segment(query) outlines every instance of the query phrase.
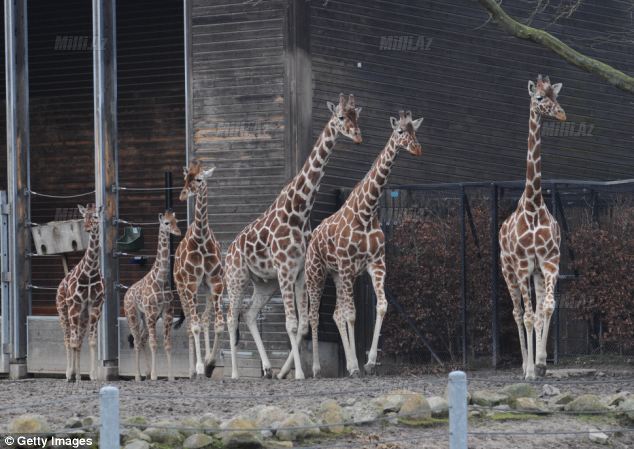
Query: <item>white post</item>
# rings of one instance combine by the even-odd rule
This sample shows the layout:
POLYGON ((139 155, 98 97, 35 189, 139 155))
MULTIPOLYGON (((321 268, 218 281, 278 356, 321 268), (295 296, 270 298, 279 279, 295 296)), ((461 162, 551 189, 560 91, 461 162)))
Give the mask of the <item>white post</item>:
POLYGON ((467 449, 467 385, 466 374, 461 371, 454 371, 449 374, 448 394, 449 408, 449 429, 450 449, 467 449))
POLYGON ((103 386, 100 391, 100 415, 101 425, 99 449, 120 449, 119 409, 119 392, 117 388, 113 386, 103 386))

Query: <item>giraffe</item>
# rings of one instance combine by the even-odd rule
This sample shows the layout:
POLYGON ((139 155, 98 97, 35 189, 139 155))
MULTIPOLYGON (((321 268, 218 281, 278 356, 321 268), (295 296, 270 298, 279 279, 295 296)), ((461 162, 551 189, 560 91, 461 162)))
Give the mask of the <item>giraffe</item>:
POLYGON ((342 207, 334 214, 324 220, 314 231, 307 252, 305 268, 306 288, 310 301, 310 324, 312 332, 313 356, 313 377, 319 377, 321 370, 318 349, 318 330, 320 301, 325 281, 329 274, 333 277, 336 287, 336 305, 333 317, 341 336, 349 375, 355 377, 360 374, 355 349, 354 327, 356 314, 352 287, 358 275, 365 271, 370 275, 377 300, 377 312, 372 343, 365 369, 366 373, 373 373, 376 362, 379 334, 387 308, 384 286, 386 273, 384 235, 379 222, 377 212, 382 191, 387 183, 392 167, 400 150, 405 149, 414 156, 422 155, 422 148, 415 136, 424 118, 413 120, 411 112, 400 111, 400 119, 390 118, 393 131, 386 145, 366 175, 355 187, 342 207))
POLYGON ((210 377, 215 365, 215 359, 221 334, 224 328, 224 320, 222 311, 221 298, 223 290, 223 269, 221 263, 221 250, 209 225, 207 210, 208 180, 213 174, 215 167, 203 171, 201 161, 195 160, 190 163, 190 167, 184 169, 185 184, 180 195, 180 200, 184 201, 190 196, 195 196, 195 217, 175 252, 174 277, 184 314, 187 320, 187 329, 189 340, 190 377, 206 375, 210 377), (204 280, 210 291, 201 320, 197 312, 197 289, 204 280), (213 347, 210 351, 209 334, 209 321, 212 305, 215 312, 214 338, 213 347), (201 323, 205 338, 205 362, 203 366, 200 342, 201 323))
POLYGON ((97 325, 101 315, 104 293, 103 279, 100 272, 99 253, 100 222, 101 206, 98 210, 92 202, 86 206, 78 205, 78 209, 84 220, 84 228, 89 234, 89 243, 84 255, 77 265, 64 277, 57 288, 56 305, 63 333, 66 352, 66 381, 81 381, 80 364, 80 355, 82 342, 87 329, 89 333, 89 344, 91 357, 90 380, 97 380, 96 346, 97 342, 97 325))
POLYGON ((526 379, 535 379, 536 375, 544 376, 546 372, 546 348, 549 325, 555 306, 554 290, 558 275, 560 256, 560 226, 549 212, 542 196, 541 183, 541 150, 540 129, 542 118, 555 118, 561 121, 566 120, 566 114, 556 99, 562 87, 561 83, 551 85, 549 78, 539 75, 536 83, 531 80, 528 84, 528 91, 531 98, 528 143, 527 163, 525 187, 516 209, 503 223, 499 232, 500 254, 502 272, 508 287, 514 308, 513 313, 518 328, 523 364, 523 373, 526 379), (536 308, 533 312, 530 281, 532 276, 536 293, 536 308), (533 359, 533 329, 535 333, 535 359, 533 359), (524 308, 523 314, 521 304, 523 298, 524 308))
MULTIPOLYGON (((145 276, 130 287, 124 296, 124 312, 127 318, 131 334, 129 338, 130 346, 135 348, 136 364, 136 380, 141 381, 139 354, 141 350, 146 350, 145 346, 148 341, 151 353, 151 364, 146 363, 149 373, 147 377, 157 381, 156 356, 157 342, 156 327, 159 317, 163 315, 164 337, 164 347, 166 355, 168 368, 168 380, 173 380, 171 353, 171 329, 173 318, 173 303, 174 297, 169 285, 170 275, 169 244, 170 234, 181 235, 174 212, 168 210, 158 216, 159 226, 159 232, 156 259, 151 269, 145 276)), ((147 361, 147 352, 144 351, 147 361)))
POLYGON ((297 342, 298 324, 295 308, 297 302, 300 331, 308 326, 308 304, 304 292, 303 272, 305 253, 310 232, 309 216, 326 166, 339 134, 343 134, 357 144, 363 142, 357 121, 362 108, 356 108, 353 94, 346 100, 344 95, 340 93, 338 105, 327 101, 327 106, 332 115, 317 140, 308 158, 300 171, 281 191, 274 203, 261 215, 239 233, 229 247, 225 265, 226 273, 225 280, 230 303, 227 315, 227 321, 230 339, 232 366, 232 378, 238 378, 236 358, 236 334, 243 295, 250 279, 254 289, 252 299, 246 315, 246 322, 258 348, 265 377, 272 377, 271 366, 257 327, 257 314, 279 288, 282 294, 285 313, 286 328, 291 344, 291 354, 296 366, 295 379, 304 379, 304 374, 301 367, 297 342))

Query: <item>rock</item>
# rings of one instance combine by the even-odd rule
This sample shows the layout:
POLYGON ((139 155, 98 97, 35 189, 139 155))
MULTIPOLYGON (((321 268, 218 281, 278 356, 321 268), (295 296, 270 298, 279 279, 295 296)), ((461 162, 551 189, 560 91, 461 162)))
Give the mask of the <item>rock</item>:
POLYGON ((261 428, 278 427, 281 422, 285 420, 288 415, 288 413, 280 408, 275 406, 264 406, 258 410, 254 418, 256 423, 257 427, 261 428))
POLYGON ((591 394, 585 394, 578 397, 572 401, 565 405, 565 411, 576 412, 588 412, 605 411, 609 409, 601 400, 599 396, 591 394))
POLYGON ((520 397, 525 398, 530 398, 537 397, 537 393, 531 385, 526 383, 519 383, 515 384, 508 385, 501 389, 500 393, 509 397, 509 399, 513 400, 520 397))
POLYGON ((634 397, 630 397, 620 403, 617 409, 618 412, 626 417, 634 423, 634 397))
POLYGON ((382 415, 382 411, 378 408, 374 402, 357 401, 353 406, 344 408, 343 411, 344 422, 349 423, 355 423, 360 424, 374 421, 382 415))
POLYGON ((320 405, 318 413, 318 417, 324 425, 321 429, 325 432, 335 434, 343 433, 345 429, 342 423, 344 422, 343 410, 335 400, 330 399, 323 402, 320 405))
POLYGON ((214 442, 213 438, 205 434, 199 433, 190 435, 184 442, 183 445, 183 449, 203 449, 210 448, 214 442))
POLYGON ((427 399, 431 410, 432 417, 444 417, 448 416, 449 406, 447 400, 438 396, 434 396, 427 399))
POLYGON ((77 417, 72 417, 67 419, 64 425, 65 430, 66 429, 72 429, 76 428, 83 427, 82 420, 81 418, 77 417))
POLYGON ((496 411, 501 412, 506 412, 511 410, 511 409, 510 405, 506 404, 500 404, 502 405, 495 406, 492 408, 496 411))
POLYGON ((398 412, 408 396, 417 393, 407 390, 396 390, 388 393, 384 395, 378 397, 372 400, 372 402, 376 407, 380 409, 383 414, 391 412, 398 412))
POLYGON ((482 416, 482 412, 479 410, 470 410, 468 413, 468 417, 478 418, 482 416))
POLYGON ((260 433, 263 439, 269 439, 273 437, 274 435, 273 431, 271 430, 261 430, 260 433))
POLYGON ((549 397, 556 396, 561 394, 560 389, 551 385, 547 384, 545 384, 544 386, 543 384, 541 396, 544 397, 549 397))
POLYGON ((262 438, 259 432, 252 431, 251 429, 257 428, 255 421, 241 417, 235 417, 222 423, 220 427, 222 442, 225 448, 226 449, 258 449, 262 447, 262 438))
POLYGON ((549 411, 546 405, 534 398, 530 397, 520 397, 515 399, 514 403, 515 409, 523 412, 532 413, 545 413, 549 412, 549 411))
POLYGON ((316 436, 320 434, 320 429, 310 418, 305 412, 295 412, 282 421, 276 433, 277 439, 284 441, 294 441, 311 437, 316 436))
POLYGON ((150 446, 149 442, 142 440, 138 439, 134 439, 130 441, 122 448, 125 449, 148 449, 151 447, 150 446))
POLYGON ((135 427, 127 428, 122 432, 123 442, 128 443, 134 440, 141 440, 151 442, 151 438, 141 430, 135 427))
POLYGON ((596 373, 596 369, 556 369, 552 370, 548 370, 545 377, 549 377, 557 379, 563 379, 573 377, 581 377, 592 376, 596 373))
POLYGON ((179 445, 183 442, 184 436, 177 430, 169 427, 175 426, 176 424, 169 421, 161 421, 144 430, 144 433, 149 436, 153 443, 160 443, 174 446, 179 445))
POLYGON ((617 406, 624 401, 627 400, 630 395, 630 393, 626 391, 625 391, 610 395, 603 399, 603 401, 606 405, 610 407, 613 406, 617 406))
POLYGON ((472 402, 477 405, 484 406, 494 406, 499 405, 504 403, 508 403, 509 399, 508 395, 488 390, 478 390, 473 393, 472 398, 472 402))
POLYGON ((182 419, 179 423, 179 425, 185 428, 179 430, 186 438, 192 435, 197 434, 203 432, 203 427, 200 422, 200 420, 192 417, 182 419))
POLYGON ((603 445, 608 444, 609 439, 608 435, 596 429, 591 429, 588 436, 591 441, 603 445))
POLYGON ((565 394, 560 394, 553 397, 548 400, 548 403, 552 405, 566 405, 574 400, 575 398, 572 394, 568 393, 563 393, 565 394))
POLYGON ((127 418, 123 420, 124 423, 141 427, 145 427, 148 423, 146 418, 142 416, 133 416, 127 418))
POLYGON ((97 426, 101 423, 100 422, 99 418, 94 416, 88 416, 81 418, 83 428, 84 427, 97 426))
POLYGON ((8 433, 20 434, 41 433, 45 433, 51 430, 45 417, 35 414, 24 414, 13 419, 9 424, 7 429, 8 433))
POLYGON ((217 416, 211 413, 205 413, 200 419, 200 427, 204 433, 213 435, 217 433, 220 429, 220 425, 221 421, 217 416))
POLYGON ((264 443, 264 447, 267 449, 287 449, 293 448, 293 442, 291 441, 285 441, 271 440, 264 443))
POLYGON ((398 412, 399 419, 414 420, 429 419, 432 415, 432 411, 429 403, 425 397, 421 394, 414 394, 408 396, 398 412))

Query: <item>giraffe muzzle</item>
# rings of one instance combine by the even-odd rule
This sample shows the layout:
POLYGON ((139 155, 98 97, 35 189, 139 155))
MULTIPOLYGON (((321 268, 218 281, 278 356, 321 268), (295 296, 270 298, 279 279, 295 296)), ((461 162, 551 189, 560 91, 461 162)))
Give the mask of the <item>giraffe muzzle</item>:
POLYGON ((557 120, 562 121, 566 121, 566 115, 565 111, 561 110, 560 110, 556 112, 555 116, 557 120))

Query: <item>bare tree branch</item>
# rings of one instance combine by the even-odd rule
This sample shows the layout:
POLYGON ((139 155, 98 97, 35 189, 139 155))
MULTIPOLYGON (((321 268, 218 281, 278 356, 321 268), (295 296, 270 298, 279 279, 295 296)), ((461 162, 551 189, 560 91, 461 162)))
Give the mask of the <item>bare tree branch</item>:
POLYGON ((595 59, 582 54, 567 45, 546 31, 528 26, 520 23, 508 15, 497 2, 496 0, 478 0, 481 5, 487 10, 495 22, 504 30, 508 33, 522 39, 529 40, 539 44, 549 49, 561 57, 568 62, 590 73, 592 73, 602 78, 613 86, 630 93, 634 93, 634 78, 611 66, 595 59))

